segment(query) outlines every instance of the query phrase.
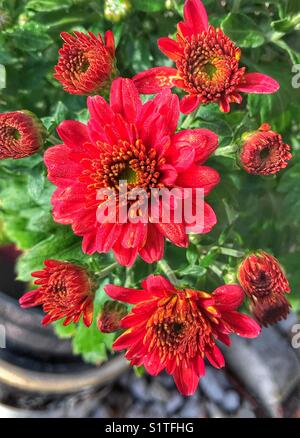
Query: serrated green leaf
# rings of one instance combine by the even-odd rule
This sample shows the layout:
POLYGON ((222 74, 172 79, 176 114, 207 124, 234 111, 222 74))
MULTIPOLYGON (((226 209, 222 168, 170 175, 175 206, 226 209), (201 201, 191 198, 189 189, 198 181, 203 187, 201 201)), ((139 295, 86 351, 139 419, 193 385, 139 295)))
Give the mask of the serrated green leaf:
POLYGON ((44 260, 49 259, 65 260, 80 259, 81 249, 81 244, 79 239, 70 232, 65 229, 61 229, 55 233, 55 234, 40 242, 19 258, 17 268, 18 279, 22 281, 28 281, 31 277, 31 272, 42 269, 43 267, 44 260))

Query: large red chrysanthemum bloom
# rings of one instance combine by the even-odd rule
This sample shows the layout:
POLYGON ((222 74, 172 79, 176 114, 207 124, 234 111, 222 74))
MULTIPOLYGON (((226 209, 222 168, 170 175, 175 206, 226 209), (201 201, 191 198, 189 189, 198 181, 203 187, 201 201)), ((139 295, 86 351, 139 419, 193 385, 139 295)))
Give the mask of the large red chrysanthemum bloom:
POLYGON ((182 89, 188 94, 182 99, 180 104, 181 112, 185 114, 193 112, 199 105, 214 102, 219 103, 220 109, 225 112, 230 112, 230 103, 242 103, 241 92, 252 93, 275 93, 279 88, 279 84, 271 77, 258 73, 247 73, 244 67, 240 68, 239 63, 241 56, 241 51, 221 30, 208 24, 208 17, 204 6, 200 0, 186 0, 184 6, 184 21, 179 23, 176 41, 169 38, 160 38, 157 44, 163 53, 176 63, 176 68, 168 67, 156 67, 137 74, 133 79, 139 91, 146 94, 156 93, 163 88, 176 86, 182 89))
POLYGON ((87 327, 91 325, 93 317, 93 302, 95 285, 84 267, 67 262, 52 260, 45 260, 45 267, 42 271, 32 272, 32 276, 37 278, 34 283, 40 287, 23 295, 19 301, 22 308, 28 308, 41 305, 46 315, 42 320, 42 324, 46 325, 60 319, 65 318, 64 325, 67 325, 72 322, 77 323, 82 315, 83 321, 87 327))
POLYGON ((274 324, 280 320, 286 318, 290 310, 290 305, 288 301, 285 297, 285 294, 290 292, 290 286, 281 266, 276 258, 265 252, 261 251, 250 255, 245 258, 239 267, 238 274, 239 281, 245 292, 251 300, 251 310, 255 317, 262 325, 266 326, 274 324))
MULTIPOLYGON (((63 121, 58 128, 58 132, 64 144, 49 148, 44 155, 50 181, 59 187, 52 196, 53 216, 56 221, 63 224, 71 224, 75 234, 83 237, 83 252, 90 254, 97 252, 108 252, 112 249, 118 262, 123 265, 129 266, 133 264, 138 254, 147 262, 151 263, 162 258, 164 251, 164 238, 168 238, 174 244, 185 247, 188 243, 187 228, 192 229, 184 220, 180 223, 173 222, 165 223, 156 217, 152 219, 150 211, 147 223, 129 221, 123 224, 117 219, 115 223, 97 220, 97 212, 100 206, 115 202, 115 199, 97 200, 99 189, 110 188, 118 200, 119 181, 127 180, 129 189, 142 188, 147 192, 154 188, 202 188, 206 195, 220 180, 219 174, 213 169, 203 164, 212 152, 216 149, 218 141, 216 134, 206 129, 185 130, 175 133, 180 113, 178 97, 165 90, 143 105, 132 80, 119 78, 112 82, 110 101, 110 105, 100 96, 88 98, 88 105, 91 117, 87 126, 77 121, 63 121)), ((216 222, 215 213, 205 201, 203 207, 203 228, 195 232, 209 232, 216 222)), ((182 189, 178 198, 184 195, 182 189)), ((129 200, 127 206, 132 206, 129 200)))
POLYGON ((127 330, 112 344, 115 350, 127 349, 126 358, 131 361, 131 365, 144 365, 148 373, 152 375, 157 375, 164 369, 173 376, 175 382, 180 392, 185 395, 192 395, 196 390, 200 378, 205 372, 204 357, 215 367, 220 368, 224 366, 224 358, 215 341, 220 341, 229 347, 230 343, 229 334, 234 333, 240 336, 252 338, 257 337, 260 332, 260 326, 248 316, 236 311, 243 301, 244 295, 242 288, 237 285, 225 285, 218 288, 211 294, 205 292, 187 289, 177 289, 167 280, 162 276, 151 275, 143 281, 141 290, 129 289, 112 285, 105 285, 105 291, 111 298, 134 305, 130 314, 121 320, 121 327, 127 330))
POLYGON ((72 94, 85 94, 85 95, 106 93, 110 86, 113 77, 116 76, 114 34, 110 31, 106 32, 104 41, 99 33, 97 38, 93 33, 89 32, 88 35, 75 31, 74 36, 64 32, 60 35, 65 43, 59 51, 60 57, 58 63, 55 67, 55 72, 54 77, 63 85, 64 90, 72 94))
POLYGON ((288 161, 292 158, 291 149, 289 145, 284 143, 280 134, 271 130, 271 126, 267 124, 263 124, 259 129, 260 130, 247 134, 243 139, 243 144, 240 152, 239 159, 241 166, 250 174, 257 174, 264 175, 275 174, 288 165, 288 161))
POLYGON ((0 159, 12 158, 15 159, 27 157, 36 153, 43 144, 45 136, 45 131, 42 124, 35 115, 27 111, 17 111, 13 112, 9 112, 0 114, 0 159))

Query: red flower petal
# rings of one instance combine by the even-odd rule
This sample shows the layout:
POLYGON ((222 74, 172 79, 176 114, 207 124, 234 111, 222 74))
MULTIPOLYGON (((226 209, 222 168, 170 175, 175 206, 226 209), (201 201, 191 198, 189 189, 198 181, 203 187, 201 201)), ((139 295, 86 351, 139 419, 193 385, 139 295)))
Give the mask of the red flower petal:
POLYGON ((231 112, 230 111, 230 102, 228 97, 223 97, 220 99, 219 106, 221 111, 225 113, 231 112))
POLYGON ((130 123, 134 123, 141 108, 142 104, 139 94, 132 80, 122 78, 118 78, 113 81, 111 88, 110 97, 110 104, 113 111, 122 115, 124 119, 130 123))
POLYGON ((198 129, 183 130, 175 134, 174 138, 173 136, 172 148, 180 149, 184 147, 193 147, 195 154, 195 163, 203 164, 218 146, 218 136, 213 132, 207 129, 202 128, 198 129))
POLYGON ((149 292, 150 296, 152 295, 158 297, 162 297, 170 293, 175 292, 175 288, 174 287, 166 278, 161 275, 156 275, 150 274, 146 279, 142 281, 142 287, 149 292))
POLYGON ((204 194, 207 195, 220 181, 220 177, 219 173, 215 170, 207 166, 201 166, 193 165, 184 172, 179 174, 176 182, 178 186, 190 188, 204 188, 204 194))
POLYGON ((141 329, 128 330, 116 339, 113 344, 113 349, 116 351, 122 350, 132 346, 133 344, 135 345, 139 340, 139 339, 143 334, 144 328, 139 328, 141 329))
MULTIPOLYGON (((175 139, 175 143, 172 144, 166 154, 169 160, 178 172, 182 172, 188 168, 194 163, 195 159, 195 149, 188 144, 180 144, 180 142, 177 144, 175 139)), ((173 137, 175 138, 177 134, 173 137)))
POLYGON ((165 38, 160 38, 158 41, 158 46, 161 51, 167 56, 171 59, 176 62, 182 55, 182 50, 177 42, 167 37, 163 37, 165 38))
POLYGON ((79 164, 68 158, 70 150, 67 146, 63 145, 58 145, 47 149, 44 155, 44 161, 47 167, 48 171, 48 177, 51 182, 56 185, 62 187, 66 187, 73 184, 74 180, 77 176, 81 168, 79 164))
POLYGON ((169 135, 173 134, 177 127, 180 115, 179 102, 178 95, 174 94, 168 89, 166 89, 157 94, 157 95, 153 100, 153 107, 154 111, 159 113, 163 117, 160 121, 160 129, 165 128, 165 133, 169 135))
POLYGON ((152 298, 148 291, 144 290, 140 290, 128 288, 125 288, 121 286, 111 285, 113 284, 108 284, 104 286, 104 291, 113 299, 131 304, 136 304, 142 301, 148 300, 152 298))
MULTIPOLYGON (((203 219, 202 224, 199 218, 198 217, 196 223, 192 224, 187 224, 186 232, 189 234, 190 233, 200 233, 202 234, 210 232, 212 228, 216 225, 217 221, 217 218, 215 213, 211 206, 206 202, 204 200, 203 209, 203 219)), ((194 207, 194 215, 196 215, 196 207, 194 207)))
POLYGON ((106 253, 110 251, 119 237, 120 237, 123 227, 123 225, 121 224, 105 223, 107 224, 101 224, 98 229, 96 241, 97 251, 106 253))
POLYGON ((125 248, 120 241, 119 239, 114 246, 113 249, 114 254, 117 262, 122 265, 128 267, 132 266, 135 261, 137 257, 139 248, 138 247, 132 248, 125 248))
POLYGON ((194 368, 195 367, 187 367, 184 361, 176 367, 173 374, 174 381, 179 391, 185 396, 189 396, 194 394, 197 388, 199 381, 199 377, 194 368))
POLYGON ((243 337, 251 338, 255 338, 260 334, 261 330, 260 326, 251 318, 247 315, 234 311, 227 311, 222 313, 222 317, 225 322, 229 325, 233 333, 243 337))
POLYGON ((96 122, 97 124, 97 129, 102 129, 102 125, 109 124, 113 123, 114 119, 114 113, 110 106, 102 96, 94 96, 92 97, 88 97, 87 102, 88 109, 91 116, 91 121, 96 122))
POLYGON ((280 86, 278 82, 269 76, 259 73, 249 73, 244 75, 244 81, 239 86, 237 90, 242 92, 251 93, 265 94, 274 93, 279 90, 280 86))
POLYGON ((177 28, 179 36, 183 38, 183 39, 186 37, 192 37, 192 36, 194 32, 192 28, 185 22, 182 21, 177 24, 177 28))
POLYGON ((155 225, 162 234, 172 242, 177 245, 183 247, 184 247, 188 246, 188 242, 185 230, 185 226, 183 224, 171 223, 156 223, 155 225))
POLYGON ((205 352, 205 354, 207 358, 211 364, 212 365, 217 368, 221 368, 225 366, 225 361, 223 356, 220 350, 217 346, 218 345, 214 345, 214 347, 210 350, 205 352))
POLYGON ((143 246, 146 240, 147 236, 147 224, 145 223, 127 223, 129 224, 125 224, 122 236, 122 246, 124 246, 124 248, 139 248, 143 246))
POLYGON ((195 34, 199 34, 208 29, 208 18, 206 10, 201 0, 186 0, 184 7, 184 17, 186 22, 189 26, 193 28, 195 34))
POLYGON ((19 299, 19 303, 22 308, 29 308, 38 305, 38 298, 39 294, 38 290, 34 290, 26 293, 19 299))
POLYGON ((177 69, 169 67, 155 67, 139 73, 133 77, 134 84, 135 84, 139 92, 143 94, 154 94, 165 88, 171 88, 175 85, 175 81, 178 76, 177 69))
POLYGON ((154 358, 151 357, 151 360, 147 360, 144 365, 147 372, 152 376, 157 376, 165 367, 165 365, 158 360, 154 358))
POLYGON ((91 255, 97 251, 96 240, 96 232, 94 231, 90 232, 92 233, 88 233, 84 235, 82 243, 82 248, 83 252, 89 255, 91 255))
POLYGON ((105 44, 107 48, 110 52, 113 58, 115 54, 115 46, 114 35, 112 31, 110 30, 108 30, 105 34, 104 38, 105 40, 105 44))
POLYGON ((244 292, 242 288, 238 285, 234 284, 229 284, 221 286, 214 290, 212 294, 215 300, 215 302, 219 310, 224 311, 228 311, 237 309, 243 302, 244 298, 244 292))
POLYGON ((57 131, 60 137, 67 146, 76 152, 80 153, 85 151, 84 143, 89 142, 89 138, 87 128, 84 124, 78 121, 70 120, 65 120, 57 127, 57 131))
POLYGON ((183 114, 187 114, 191 113, 198 108, 198 107, 200 103, 200 97, 196 95, 187 95, 183 97, 180 102, 180 110, 183 114))
POLYGON ((152 263, 159 260, 163 257, 164 253, 164 240, 163 236, 156 228, 154 224, 148 224, 148 228, 147 239, 143 247, 139 253, 143 260, 148 263, 152 263))

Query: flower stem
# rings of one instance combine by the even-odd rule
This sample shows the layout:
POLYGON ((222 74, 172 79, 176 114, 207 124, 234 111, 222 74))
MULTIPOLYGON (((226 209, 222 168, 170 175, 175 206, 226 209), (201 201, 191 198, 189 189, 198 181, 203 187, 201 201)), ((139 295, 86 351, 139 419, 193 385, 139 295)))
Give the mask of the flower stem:
POLYGON ((169 265, 165 260, 160 260, 158 263, 159 268, 160 268, 174 286, 178 286, 179 283, 177 278, 176 277, 174 272, 169 265))
POLYGON ((235 158, 236 150, 237 152, 238 146, 236 145, 232 144, 230 145, 216 149, 215 153, 214 151, 214 156, 221 156, 226 157, 235 158))
POLYGON ((186 116, 181 126, 181 129, 185 129, 190 128, 191 125, 195 120, 197 116, 198 111, 194 111, 194 112, 186 116))
POLYGON ((242 0, 233 0, 232 12, 235 13, 239 12, 241 1, 242 0))
POLYGON ((50 134, 47 138, 48 142, 49 142, 54 145, 56 145, 60 142, 59 141, 56 136, 51 134, 51 136, 50 134))
POLYGON ((118 265, 118 263, 116 262, 113 263, 104 268, 100 271, 94 273, 95 277, 96 275, 98 279, 106 278, 104 277, 108 276, 118 265))

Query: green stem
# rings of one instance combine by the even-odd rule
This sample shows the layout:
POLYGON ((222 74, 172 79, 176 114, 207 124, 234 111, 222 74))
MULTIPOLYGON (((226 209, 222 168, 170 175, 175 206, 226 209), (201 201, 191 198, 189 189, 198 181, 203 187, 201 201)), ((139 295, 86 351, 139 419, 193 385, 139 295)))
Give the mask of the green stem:
POLYGON ((132 287, 132 273, 133 273, 131 268, 126 268, 125 284, 124 287, 128 288, 132 287))
POLYGON ((214 151, 214 156, 219 156, 235 158, 235 155, 238 149, 238 146, 232 144, 230 145, 216 149, 215 153, 214 151))
POLYGON ((239 12, 240 7, 241 3, 241 0, 233 0, 232 12, 235 13, 239 12))
POLYGON ((94 273, 95 277, 96 275, 98 279, 106 278, 104 277, 108 276, 118 265, 118 263, 116 262, 113 263, 104 268, 100 271, 94 273))
POLYGON ((220 269, 215 265, 211 265, 210 264, 209 269, 212 271, 218 276, 221 278, 223 278, 223 271, 220 269))
POLYGON ((194 111, 194 112, 186 116, 186 117, 183 122, 181 126, 181 129, 185 129, 190 128, 191 124, 193 123, 196 118, 197 114, 197 111, 194 111))
POLYGON ((178 286, 178 280, 175 275, 174 272, 165 260, 160 260, 158 263, 159 268, 160 268, 174 286, 178 286))
POLYGON ((55 145, 59 143, 59 141, 56 136, 51 134, 51 136, 50 134, 47 138, 47 141, 50 142, 50 143, 55 145))
POLYGON ((242 251, 236 250, 232 248, 219 247, 219 250, 221 254, 230 256, 238 258, 242 257, 246 254, 242 251))

